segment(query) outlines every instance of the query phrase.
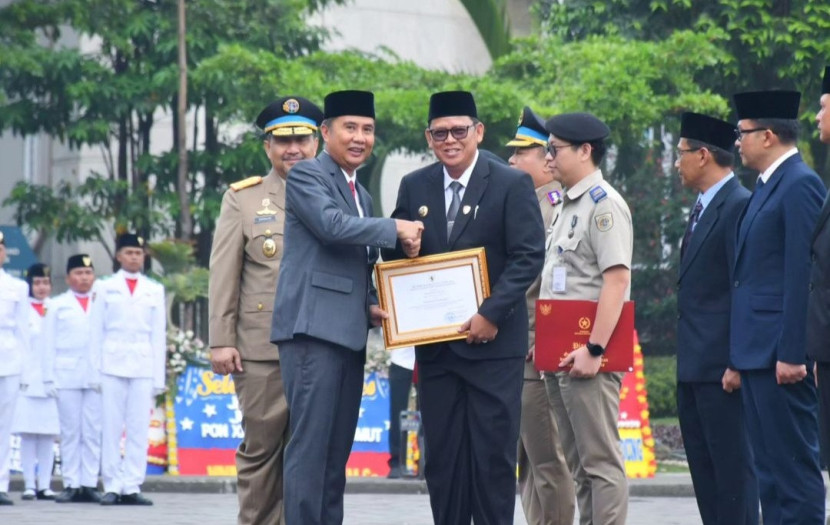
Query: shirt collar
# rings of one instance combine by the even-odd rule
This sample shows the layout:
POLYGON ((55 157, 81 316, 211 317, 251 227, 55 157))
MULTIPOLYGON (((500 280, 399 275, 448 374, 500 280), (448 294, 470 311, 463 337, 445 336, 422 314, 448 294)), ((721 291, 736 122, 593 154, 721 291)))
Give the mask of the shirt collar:
POLYGON ((443 166, 444 182, 444 186, 445 192, 449 187, 451 182, 458 181, 465 188, 468 186, 473 170, 478 160, 479 156, 478 150, 476 150, 476 153, 472 163, 470 165, 462 174, 458 179, 454 179, 450 177, 447 171, 445 166, 443 166))
POLYGON ((123 276, 128 279, 137 279, 139 278, 141 274, 139 273, 134 273, 128 272, 122 268, 122 269, 119 270, 119 273, 123 276))
POLYGON ((593 172, 582 179, 572 187, 567 189, 566 195, 569 200, 576 200, 578 198, 592 187, 604 180, 601 170, 598 169, 593 172))
POLYGON ((340 168, 343 175, 345 176, 347 183, 351 181, 355 184, 355 187, 357 187, 357 183, 356 174, 357 170, 355 170, 351 176, 347 173, 344 169, 340 168))
POLYGON ((785 161, 789 158, 798 153, 798 150, 795 146, 782 155, 775 161, 761 174, 759 178, 765 183, 767 183, 772 175, 779 166, 785 161))
POLYGON ((724 177, 718 182, 712 186, 703 193, 700 194, 698 198, 698 202, 701 202, 704 210, 716 195, 721 188, 731 179, 734 178, 734 172, 730 172, 729 174, 724 177))

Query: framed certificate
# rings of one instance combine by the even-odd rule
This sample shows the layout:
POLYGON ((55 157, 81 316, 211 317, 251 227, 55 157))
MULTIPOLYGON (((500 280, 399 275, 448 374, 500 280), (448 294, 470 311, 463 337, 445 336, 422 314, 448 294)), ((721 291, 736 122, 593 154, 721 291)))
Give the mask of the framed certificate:
POLYGON ((480 305, 490 295, 489 280, 484 247, 466 250, 380 263, 375 266, 375 273, 380 306, 390 317, 382 322, 386 349, 463 339, 467 337, 467 333, 458 333, 459 327, 477 312, 480 305))

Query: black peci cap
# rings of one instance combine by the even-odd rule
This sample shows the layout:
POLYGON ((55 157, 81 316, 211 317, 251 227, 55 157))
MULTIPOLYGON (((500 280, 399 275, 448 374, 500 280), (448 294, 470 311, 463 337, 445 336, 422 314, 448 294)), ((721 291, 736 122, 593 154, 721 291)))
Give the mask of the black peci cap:
POLYGON ((604 139, 610 134, 610 130, 606 124, 592 114, 580 112, 575 113, 568 113, 557 115, 549 119, 545 124, 545 129, 551 134, 559 138, 576 144, 580 144, 604 139))
POLYGON ((707 116, 702 114, 690 112, 684 112, 681 116, 681 120, 680 137, 699 141, 704 143, 730 152, 733 151, 735 144, 735 126, 722 120, 707 116))
POLYGON ((328 119, 346 115, 361 116, 375 119, 374 94, 367 91, 345 90, 330 93, 325 97, 324 104, 324 117, 328 119))
POLYGON ((750 119, 781 119, 792 120, 797 119, 801 94, 796 91, 762 91, 738 93, 733 96, 739 120, 750 119))
POLYGON ((467 116, 477 119, 477 108, 472 93, 465 91, 446 91, 432 94, 430 98, 429 107, 428 123, 437 118, 452 116, 467 116))
POLYGON ((69 257, 67 261, 66 270, 67 275, 71 270, 77 268, 93 268, 92 259, 88 254, 77 254, 69 257))
POLYGON ((126 247, 130 247, 145 248, 145 241, 142 237, 132 233, 123 233, 117 238, 116 243, 116 251, 126 247))

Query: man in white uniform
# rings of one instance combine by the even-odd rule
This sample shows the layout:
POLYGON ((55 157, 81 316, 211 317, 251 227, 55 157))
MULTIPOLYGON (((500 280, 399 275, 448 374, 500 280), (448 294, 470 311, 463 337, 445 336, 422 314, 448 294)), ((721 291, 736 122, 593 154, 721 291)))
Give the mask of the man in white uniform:
POLYGON ((148 431, 155 396, 165 390, 166 310, 163 286, 141 274, 145 259, 145 240, 134 234, 126 233, 119 236, 116 245, 116 258, 122 269, 100 284, 93 307, 92 320, 92 345, 95 365, 100 372, 103 404, 102 473, 105 492, 101 505, 152 505, 152 501, 140 494, 140 486, 144 481, 147 463, 148 431), (126 436, 123 459, 120 452, 120 439, 125 430, 126 436))
POLYGON ((28 355, 30 343, 28 309, 28 286, 25 282, 6 273, 2 268, 6 258, 5 235, 0 231, 0 505, 13 505, 8 496, 10 461, 10 440, 12 421, 17 396, 22 384, 20 379, 22 356, 28 355))
POLYGON ((60 431, 54 379, 54 356, 46 352, 43 334, 44 318, 48 309, 47 303, 52 287, 49 266, 38 262, 28 268, 25 275, 29 290, 30 353, 24 357, 21 376, 23 382, 29 386, 18 394, 12 431, 20 436, 20 461, 25 485, 22 500, 55 500, 55 494, 50 488, 52 470, 54 459, 54 444, 60 431))
POLYGON ((97 488, 101 454, 101 404, 100 387, 94 379, 90 343, 90 315, 95 275, 91 258, 86 254, 77 254, 68 258, 66 269, 68 290, 51 301, 45 317, 44 342, 47 358, 54 362, 53 372, 58 394, 58 408, 61 438, 61 466, 64 490, 55 500, 59 503, 99 503, 101 498, 97 488))

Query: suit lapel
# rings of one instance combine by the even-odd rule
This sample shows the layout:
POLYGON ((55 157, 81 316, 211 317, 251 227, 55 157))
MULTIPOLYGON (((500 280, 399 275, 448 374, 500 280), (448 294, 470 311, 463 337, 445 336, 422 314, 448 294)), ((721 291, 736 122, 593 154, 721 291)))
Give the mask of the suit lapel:
POLYGON ((766 202, 772 194, 783 177, 783 172, 788 168, 790 164, 801 159, 800 154, 796 154, 786 160, 773 172, 768 181, 760 190, 756 189, 753 194, 746 209, 738 231, 736 258, 736 262, 739 257, 748 233, 756 216, 766 202))
POLYGON ((271 203, 276 207, 284 211, 285 203, 285 182, 272 170, 270 174, 266 178, 271 203))
POLYGON ((488 185, 489 173, 489 165, 485 159, 479 157, 471 175, 468 186, 465 190, 459 211, 456 217, 448 244, 451 249, 454 244, 470 221, 476 213, 474 210, 481 199, 488 185))
POLYGON ((425 232, 431 230, 437 238, 440 248, 440 252, 447 251, 448 246, 447 237, 446 205, 443 175, 443 169, 441 163, 435 163, 428 177, 428 186, 422 194, 426 196, 427 202, 417 204, 419 209, 423 203, 427 208, 427 218, 412 217, 412 220, 423 220, 425 223, 425 232))
POLYGON ((720 209, 728 196, 738 185, 737 179, 733 176, 716 194, 707 207, 701 219, 696 226, 687 247, 685 255, 681 260, 680 273, 681 279, 684 274, 699 251, 711 231, 717 223, 719 219, 720 209))
POLYGON ((322 152, 319 157, 322 163, 327 166, 327 170, 332 176, 336 187, 346 206, 353 216, 360 215, 348 184, 342 170, 326 152, 322 152))

